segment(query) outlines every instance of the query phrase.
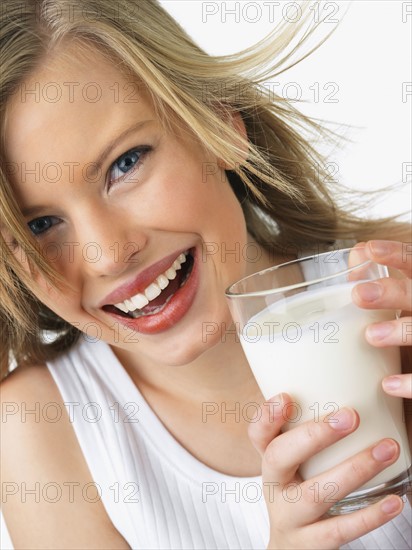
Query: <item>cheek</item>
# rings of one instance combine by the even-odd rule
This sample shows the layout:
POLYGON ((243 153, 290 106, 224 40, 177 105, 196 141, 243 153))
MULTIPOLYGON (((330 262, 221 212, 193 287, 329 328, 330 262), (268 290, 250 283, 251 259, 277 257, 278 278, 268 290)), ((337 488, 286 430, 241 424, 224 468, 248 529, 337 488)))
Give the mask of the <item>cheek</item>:
POLYGON ((203 237, 214 237, 220 243, 233 240, 234 235, 242 242, 246 237, 246 226, 242 209, 226 177, 224 171, 220 170, 216 173, 207 174, 205 166, 212 164, 199 161, 190 163, 186 162, 186 169, 182 171, 183 163, 175 167, 164 176, 160 195, 165 198, 164 205, 170 219, 173 211, 173 218, 177 230, 196 231, 203 237))
POLYGON ((197 214, 204 223, 205 230, 205 245, 208 252, 207 256, 211 258, 221 271, 228 272, 229 277, 233 278, 243 274, 245 267, 245 259, 244 252, 247 241, 247 229, 244 214, 240 204, 230 186, 229 182, 225 179, 224 183, 218 180, 205 186, 204 192, 200 202, 200 210, 197 214))
MULTIPOLYGON (((50 309, 63 318, 65 318, 65 312, 69 313, 77 308, 78 293, 68 287, 61 290, 52 285, 44 275, 35 267, 30 271, 29 265, 26 257, 19 248, 14 254, 20 266, 29 276, 29 281, 26 283, 29 289, 39 301, 46 305, 50 309)), ((59 270, 57 265, 53 265, 53 268, 62 275, 62 270, 59 270)))
POLYGON ((66 291, 61 291, 52 286, 42 275, 38 274, 34 278, 34 284, 31 290, 39 300, 43 303, 50 309, 63 317, 62 312, 70 310, 75 303, 72 296, 69 296, 66 291))

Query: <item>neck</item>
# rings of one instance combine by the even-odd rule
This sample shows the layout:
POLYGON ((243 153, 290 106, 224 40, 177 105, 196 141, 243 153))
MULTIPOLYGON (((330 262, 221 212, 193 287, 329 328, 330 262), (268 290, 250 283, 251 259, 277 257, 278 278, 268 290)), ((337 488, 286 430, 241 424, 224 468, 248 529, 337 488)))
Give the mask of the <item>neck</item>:
POLYGON ((152 392, 164 397, 168 396, 181 401, 221 402, 229 399, 246 400, 256 399, 260 392, 256 383, 236 334, 234 324, 228 328, 225 340, 208 349, 193 361, 184 365, 174 366, 156 363, 147 357, 143 358, 121 348, 112 348, 119 361, 123 364, 133 381, 141 390, 148 389, 152 392))

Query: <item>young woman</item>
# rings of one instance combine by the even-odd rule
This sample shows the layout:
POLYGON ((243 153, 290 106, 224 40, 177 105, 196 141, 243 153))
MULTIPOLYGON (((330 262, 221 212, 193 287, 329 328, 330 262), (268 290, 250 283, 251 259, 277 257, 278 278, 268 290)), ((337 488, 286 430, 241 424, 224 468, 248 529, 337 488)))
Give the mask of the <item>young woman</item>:
MULTIPOLYGON (((204 54, 154 0, 24 2, 5 0, 1 24, 1 92, 2 156, 0 190, 1 218, 1 285, 2 447, 2 512, 15 548, 283 548, 337 548, 366 534, 364 548, 384 547, 389 538, 393 548, 407 547, 409 505, 394 495, 352 514, 328 518, 329 503, 309 489, 320 477, 301 483, 302 497, 292 504, 281 491, 297 479, 298 466, 308 457, 353 432, 360 422, 355 410, 342 409, 338 424, 312 422, 281 435, 282 416, 265 414, 253 424, 237 412, 247 403, 264 403, 233 330, 223 291, 236 279, 294 256, 363 241, 367 257, 393 268, 394 275, 373 285, 359 283, 353 297, 358 307, 403 309, 402 316, 387 325, 370 326, 365 336, 371 345, 409 347, 402 330, 410 321, 412 261, 407 244, 408 230, 393 220, 363 221, 337 207, 325 182, 321 159, 302 136, 303 127, 322 130, 279 98, 269 97, 261 87, 265 65, 281 54, 291 34, 281 26, 268 41, 238 57, 214 58, 204 54), (260 250, 256 261, 243 253, 250 245, 260 250), (259 499, 248 497, 250 487, 263 490, 259 499)), ((341 499, 398 459, 399 445, 389 438, 369 447, 327 474, 338 484, 337 498, 341 499)), ((411 380, 407 375, 384 381, 385 392, 407 398, 411 380)), ((273 396, 287 404, 290 396, 273 396)))

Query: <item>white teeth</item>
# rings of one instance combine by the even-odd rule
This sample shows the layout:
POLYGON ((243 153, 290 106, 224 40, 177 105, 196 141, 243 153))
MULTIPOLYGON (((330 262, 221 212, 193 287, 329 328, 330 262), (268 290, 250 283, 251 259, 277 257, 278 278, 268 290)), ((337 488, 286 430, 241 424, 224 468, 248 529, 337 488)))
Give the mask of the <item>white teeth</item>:
MULTIPOLYGON (((136 307, 130 299, 126 299, 123 303, 128 309, 128 310, 132 310, 136 307)), ((115 304, 116 306, 117 308, 119 304, 115 304)))
POLYGON ((149 301, 154 299, 158 296, 160 295, 161 291, 160 287, 155 283, 152 283, 146 288, 144 292, 146 297, 149 301))
POLYGON ((166 270, 165 274, 168 279, 171 280, 175 279, 176 275, 176 270, 172 267, 167 270, 166 270))
POLYGON ((144 295, 139 293, 140 294, 138 294, 131 298, 131 300, 133 304, 133 310, 137 308, 140 309, 144 307, 149 303, 149 299, 144 295))
POLYGON ((166 276, 162 274, 156 280, 157 283, 161 290, 165 289, 168 285, 169 284, 169 280, 166 276))
POLYGON ((116 307, 125 313, 129 312, 128 311, 128 308, 123 304, 116 304, 116 307))
POLYGON ((179 255, 170 268, 156 278, 144 291, 144 293, 139 293, 129 299, 127 299, 123 302, 114 305, 124 313, 134 312, 138 309, 144 308, 149 302, 159 296, 164 289, 168 286, 170 281, 175 279, 177 270, 181 269, 181 264, 186 261, 188 252, 179 255))

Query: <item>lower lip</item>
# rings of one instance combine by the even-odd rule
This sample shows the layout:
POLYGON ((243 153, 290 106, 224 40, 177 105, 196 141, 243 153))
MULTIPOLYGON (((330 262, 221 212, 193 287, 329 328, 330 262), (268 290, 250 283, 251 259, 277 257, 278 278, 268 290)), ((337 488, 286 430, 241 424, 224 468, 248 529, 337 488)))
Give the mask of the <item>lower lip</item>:
POLYGON ((156 334, 167 330, 172 327, 181 320, 190 308, 193 302, 198 288, 199 280, 198 255, 197 249, 191 249, 194 262, 191 272, 183 287, 180 287, 170 299, 162 311, 158 313, 134 319, 121 316, 114 313, 107 313, 116 319, 119 323, 132 330, 144 334, 156 334))

